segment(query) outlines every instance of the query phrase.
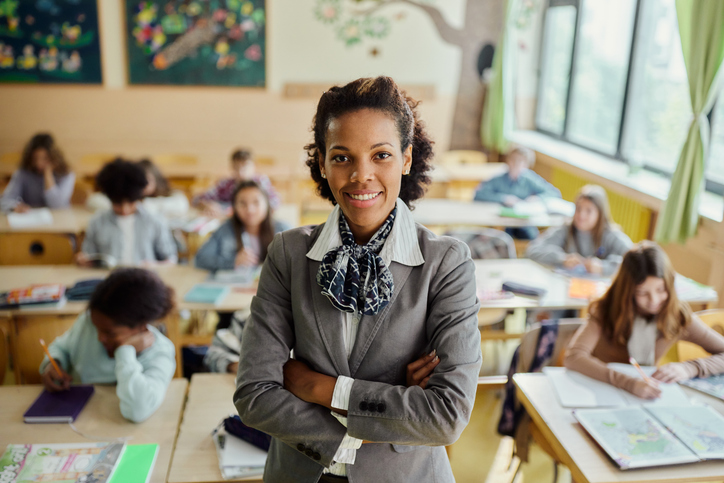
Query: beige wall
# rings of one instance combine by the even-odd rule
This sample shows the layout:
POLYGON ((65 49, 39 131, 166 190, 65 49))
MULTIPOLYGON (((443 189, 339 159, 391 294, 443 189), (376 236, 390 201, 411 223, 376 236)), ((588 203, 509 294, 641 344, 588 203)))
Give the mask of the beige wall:
MULTIPOLYGON (((268 17, 267 88, 149 87, 127 87, 120 0, 100 0, 104 86, 1 86, 0 94, 0 154, 21 149, 24 142, 35 132, 43 130, 54 132, 72 163, 88 153, 116 153, 131 156, 152 155, 156 153, 191 153, 208 163, 225 163, 231 149, 239 145, 250 145, 258 154, 275 158, 280 163, 294 163, 299 158, 303 145, 309 141, 309 128, 317 99, 287 99, 281 95, 283 87, 288 82, 340 83, 362 76, 389 74, 403 84, 426 84, 434 86, 438 96, 423 103, 421 110, 439 149, 445 149, 448 143, 460 62, 458 49, 443 42, 426 14, 414 7, 401 5, 387 7, 391 18, 403 13, 401 20, 394 20, 391 35, 386 39, 348 48, 336 39, 336 32, 313 17, 314 0, 267 0, 268 17), (376 58, 368 54, 374 46, 381 52, 376 58)), ((462 23, 465 0, 436 0, 447 20, 454 25, 462 23)))

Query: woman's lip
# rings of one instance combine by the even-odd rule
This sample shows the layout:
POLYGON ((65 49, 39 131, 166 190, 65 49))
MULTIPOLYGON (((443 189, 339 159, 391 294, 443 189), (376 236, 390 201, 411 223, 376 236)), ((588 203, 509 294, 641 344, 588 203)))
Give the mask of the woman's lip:
POLYGON ((348 191, 344 192, 347 194, 356 195, 364 195, 381 193, 381 191, 379 190, 354 190, 352 191, 348 191))

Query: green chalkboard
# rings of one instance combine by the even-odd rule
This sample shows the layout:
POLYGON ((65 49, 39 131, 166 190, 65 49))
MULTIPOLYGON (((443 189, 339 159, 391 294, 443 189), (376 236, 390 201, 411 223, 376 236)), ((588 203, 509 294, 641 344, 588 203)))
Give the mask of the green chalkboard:
POLYGON ((265 52, 266 16, 264 0, 178 0, 152 1, 126 0, 126 27, 130 84, 242 86, 265 86, 265 52))
POLYGON ((99 38, 98 31, 98 7, 95 0, 0 0, 0 83, 69 83, 98 84, 102 82, 99 38))

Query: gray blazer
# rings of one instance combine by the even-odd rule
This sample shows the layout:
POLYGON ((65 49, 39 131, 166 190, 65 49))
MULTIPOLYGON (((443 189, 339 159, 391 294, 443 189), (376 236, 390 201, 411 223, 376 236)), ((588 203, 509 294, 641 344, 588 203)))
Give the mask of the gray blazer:
POLYGON ((393 261, 390 266, 396 288, 391 302, 377 316, 363 316, 349 361, 344 350, 342 320, 345 315, 334 308, 315 281, 319 263, 305 257, 321 231, 321 226, 298 228, 275 235, 267 256, 242 339, 241 358, 234 401, 244 423, 273 435, 264 475, 266 482, 316 482, 331 462, 346 432, 351 436, 376 443, 364 444, 357 451, 355 464, 346 466, 349 480, 356 483, 409 481, 450 482, 455 481, 444 447, 456 441, 469 420, 475 397, 478 373, 482 361, 477 320, 479 304, 476 296, 475 269, 466 245, 450 237, 439 237, 417 224, 418 241, 426 263, 413 268, 393 261), (322 406, 306 403, 283 388, 283 367, 292 348, 296 358, 309 364, 313 370, 332 376, 344 375, 355 379, 350 395, 347 430, 322 406), (424 391, 420 386, 406 387, 406 365, 435 348, 441 360, 424 391))

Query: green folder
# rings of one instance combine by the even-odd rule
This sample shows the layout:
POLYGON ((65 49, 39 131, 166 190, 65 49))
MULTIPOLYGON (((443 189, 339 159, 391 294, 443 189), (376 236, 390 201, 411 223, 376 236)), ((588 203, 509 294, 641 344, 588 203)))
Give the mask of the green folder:
POLYGON ((504 217, 523 219, 527 219, 530 218, 530 215, 526 213, 521 213, 516 211, 514 207, 508 207, 502 206, 500 211, 499 216, 504 217))
POLYGON ((144 444, 142 445, 127 445, 120 462, 114 472, 110 483, 147 483, 150 479, 153 467, 158 453, 159 444, 144 444))

